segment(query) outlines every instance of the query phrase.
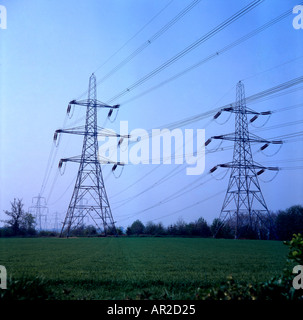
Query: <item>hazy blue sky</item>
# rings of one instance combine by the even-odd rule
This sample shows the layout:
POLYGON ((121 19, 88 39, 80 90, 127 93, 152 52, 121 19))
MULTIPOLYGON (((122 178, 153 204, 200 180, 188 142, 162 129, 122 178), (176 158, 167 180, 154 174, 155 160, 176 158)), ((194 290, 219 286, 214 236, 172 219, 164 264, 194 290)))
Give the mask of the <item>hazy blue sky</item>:
MULTIPOLYGON (((31 204, 32 198, 40 192, 51 148, 54 131, 62 127, 69 101, 78 97, 87 90, 89 77, 93 71, 99 80, 178 14, 191 0, 52 0, 0 0, 7 9, 7 30, 0 30, 1 62, 1 137, 0 218, 4 218, 3 210, 10 208, 10 203, 15 197, 23 199, 26 210, 31 204), (166 5, 165 9, 111 59, 103 65, 123 44, 131 38, 166 5)), ((298 0, 266 0, 256 8, 145 83, 113 103, 121 103, 121 109, 114 124, 107 122, 106 127, 118 130, 120 121, 128 121, 130 130, 137 128, 152 129, 222 106, 235 100, 237 82, 243 79, 247 96, 254 94, 302 75, 303 59, 303 29, 295 30, 291 22, 295 15, 290 16, 245 42, 162 87, 127 103, 131 99, 229 44, 298 4, 298 0)), ((149 165, 126 165, 121 177, 117 179, 110 173, 111 167, 102 167, 114 219, 118 226, 127 226, 137 218, 145 222, 156 219, 167 225, 182 217, 185 221, 193 221, 202 216, 210 222, 219 215, 227 186, 229 174, 222 180, 218 181, 214 179, 171 201, 144 211, 174 193, 197 181, 198 176, 187 176, 185 169, 178 171, 177 164, 163 166, 149 165), (160 179, 167 176, 171 172, 176 175, 136 197, 142 191, 152 186, 160 179), (182 211, 177 211, 212 196, 209 200, 182 211)), ((111 77, 97 87, 98 100, 107 101, 139 79, 172 57, 250 2, 251 0, 203 0, 159 38, 111 77)), ((60 158, 81 154, 82 140, 75 136, 63 135, 51 166, 51 173, 42 195, 48 200, 49 212, 48 221, 53 227, 55 211, 63 220, 71 196, 78 167, 76 163, 68 163, 64 176, 58 175, 57 166, 60 158)), ((303 204, 302 191, 303 183, 302 170, 281 170, 276 178, 270 183, 260 182, 269 210, 283 209, 296 204, 303 204)), ((273 114, 265 126, 258 131, 252 125, 250 129, 265 139, 300 131, 303 124, 281 126, 285 123, 303 120, 303 107, 273 114), (263 130, 274 125, 275 129, 263 130)), ((303 154, 302 141, 285 144, 276 156, 267 157, 278 149, 276 145, 265 150, 267 156, 257 151, 257 147, 253 146, 255 160, 265 165, 293 167, 302 165, 303 154)), ((258 111, 274 110, 302 103, 302 95, 300 90, 248 106, 258 111)), ((232 116, 224 126, 214 122, 205 127, 211 118, 189 124, 181 129, 206 128, 206 137, 231 132, 235 129, 232 116)), ((206 169, 201 179, 208 180, 207 173, 215 164, 232 161, 232 149, 206 155, 206 169)), ((76 107, 73 117, 66 122, 65 128, 83 124, 84 109, 76 107)), ((107 112, 103 109, 99 114, 100 126, 104 123, 107 112)), ((272 178, 273 172, 268 172, 259 177, 264 181, 272 178)), ((225 168, 217 171, 218 178, 225 174, 225 168)), ((256 126, 262 125, 266 118, 254 122, 256 126)), ((226 114, 217 120, 223 123, 227 118, 226 114)), ((209 146, 215 148, 220 142, 215 141, 209 146)), ((224 141, 223 147, 232 144, 224 141)))

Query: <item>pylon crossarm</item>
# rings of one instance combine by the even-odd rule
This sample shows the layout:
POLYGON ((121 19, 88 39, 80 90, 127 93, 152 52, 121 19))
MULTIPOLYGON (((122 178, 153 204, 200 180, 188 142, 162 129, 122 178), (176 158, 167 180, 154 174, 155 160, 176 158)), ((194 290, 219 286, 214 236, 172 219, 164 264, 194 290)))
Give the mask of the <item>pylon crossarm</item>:
POLYGON ((240 109, 233 106, 228 107, 222 108, 220 112, 226 111, 225 112, 239 113, 243 114, 258 115, 268 115, 272 114, 272 111, 258 112, 254 110, 247 107, 246 106, 245 110, 238 110, 240 109))
POLYGON ((121 135, 111 130, 108 130, 101 127, 97 127, 97 132, 94 130, 90 131, 85 129, 85 126, 81 126, 81 127, 70 128, 66 129, 60 129, 56 130, 54 136, 54 140, 56 141, 58 137, 58 134, 63 133, 79 135, 96 136, 100 136, 115 137, 130 138, 130 135, 121 135))
POLYGON ((94 159, 82 159, 81 156, 75 156, 77 157, 64 158, 60 160, 59 165, 58 167, 61 168, 63 163, 68 162, 72 162, 90 164, 111 164, 124 166, 126 164, 122 162, 116 162, 105 158, 96 160, 94 159))
POLYGON ((121 135, 117 133, 112 130, 108 130, 108 129, 102 127, 98 127, 98 135, 103 136, 114 137, 118 137, 127 139, 131 138, 131 135, 121 135))
MULTIPOLYGON (((250 133, 248 138, 247 139, 246 137, 244 142, 257 143, 277 144, 281 144, 284 142, 280 140, 272 140, 263 139, 259 137, 256 135, 250 133)), ((232 141, 236 142, 241 141, 243 141, 243 137, 237 135, 233 133, 229 134, 215 136, 212 136, 209 140, 208 145, 212 139, 218 139, 232 141)))
POLYGON ((228 168, 233 168, 240 169, 247 168, 252 169, 267 170, 274 171, 278 171, 281 169, 278 167, 266 167, 256 163, 249 164, 249 166, 246 162, 246 164, 235 162, 230 162, 228 163, 222 164, 218 164, 217 167, 228 168))
MULTIPOLYGON (((81 127, 77 127, 65 129, 60 129, 56 130, 54 136, 54 140, 57 140, 58 134, 63 133, 74 134, 79 135, 83 135, 87 133, 85 130, 85 126, 79 126, 81 127)), ((93 135, 93 132, 92 133, 93 135)))
POLYGON ((100 101, 93 99, 87 99, 83 100, 73 100, 69 102, 69 105, 76 105, 88 107, 86 106, 92 106, 98 108, 104 108, 117 109, 121 106, 119 104, 115 105, 112 106, 104 103, 100 101))

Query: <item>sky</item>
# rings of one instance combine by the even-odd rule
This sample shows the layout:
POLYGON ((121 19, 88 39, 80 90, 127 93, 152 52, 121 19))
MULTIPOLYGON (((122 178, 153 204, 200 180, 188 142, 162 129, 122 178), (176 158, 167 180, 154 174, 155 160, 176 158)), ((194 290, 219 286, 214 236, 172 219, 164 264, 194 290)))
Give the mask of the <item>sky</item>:
MULTIPOLYGON (((7 10, 7 29, 0 29, 0 121, 1 129, 0 152, 0 220, 7 218, 2 211, 10 209, 10 203, 15 198, 21 198, 27 211, 33 204, 32 199, 42 191, 48 209, 46 227, 53 228, 57 214, 59 226, 63 220, 72 194, 78 167, 77 163, 68 163, 62 176, 58 170, 58 160, 81 154, 82 138, 72 135, 62 135, 58 147, 53 146, 54 130, 84 125, 85 108, 76 106, 71 118, 66 118, 66 109, 69 101, 80 98, 84 100, 90 75, 94 72, 98 82, 179 14, 193 0, 59 0, 0 0, 7 10)), ((299 0, 266 0, 255 8, 139 86, 112 102, 121 105, 115 122, 106 121, 108 110, 100 110, 98 116, 99 125, 119 132, 121 121, 128 121, 129 130, 140 129, 148 130, 162 128, 169 124, 234 102, 236 98, 236 84, 242 80, 247 97, 303 75, 303 29, 293 28, 293 14, 246 41, 221 54, 179 77, 153 90, 149 90, 233 42, 298 4, 299 0)), ((112 166, 102 166, 106 189, 116 225, 126 228, 135 220, 161 222, 166 226, 181 219, 189 223, 203 217, 209 223, 219 217, 230 174, 223 168, 218 169, 214 178, 207 172, 217 164, 232 161, 233 153, 232 147, 224 151, 205 154, 205 172, 198 176, 186 174, 187 164, 151 164, 125 165, 122 172, 115 170, 116 178, 111 171, 112 166), (170 195, 172 200, 164 201, 170 195)), ((126 64, 97 86, 98 100, 106 102, 173 57, 251 2, 251 0, 202 0, 160 36, 126 64)), ((266 172, 260 176, 260 185, 269 210, 274 211, 283 210, 293 205, 303 205, 302 194, 303 187, 302 170, 303 151, 302 142, 298 139, 281 146, 273 145, 262 153, 257 150, 260 146, 252 145, 254 160, 266 166, 278 166, 282 168, 275 178, 273 172, 266 172)), ((301 131, 303 116, 302 107, 286 108, 303 102, 301 90, 246 105, 258 112, 277 109, 268 120, 264 115, 248 127, 250 131, 266 139, 301 131)), ((205 129, 205 137, 234 132, 234 115, 223 113, 216 121, 211 121, 213 113, 207 118, 178 127, 185 133, 185 129, 205 129)), ((219 146, 219 141, 212 141, 209 147, 214 150, 219 146)), ((232 142, 224 141, 220 147, 232 146, 232 142)))

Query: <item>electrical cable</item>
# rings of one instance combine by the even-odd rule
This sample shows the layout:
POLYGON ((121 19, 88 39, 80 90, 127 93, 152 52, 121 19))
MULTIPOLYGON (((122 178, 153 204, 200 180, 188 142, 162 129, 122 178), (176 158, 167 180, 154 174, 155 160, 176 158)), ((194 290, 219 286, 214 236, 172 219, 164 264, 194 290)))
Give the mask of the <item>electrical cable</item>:
POLYGON ((125 89, 108 100, 108 104, 120 98, 145 82, 156 75, 160 72, 186 55, 190 52, 195 49, 203 43, 211 38, 219 32, 223 30, 228 26, 233 23, 246 14, 262 3, 265 0, 255 0, 237 12, 213 29, 188 46, 176 55, 171 58, 146 75, 141 78, 129 86, 125 89))
MULTIPOLYGON (((143 210, 141 210, 132 214, 131 215, 134 216, 147 211, 175 199, 177 196, 178 198, 180 193, 184 194, 189 192, 201 185, 213 179, 209 179, 205 182, 200 183, 198 186, 193 187, 194 184, 201 181, 201 178, 202 177, 199 177, 195 179, 195 181, 183 187, 169 196, 165 198, 153 205, 143 210), (184 191, 190 187, 191 187, 193 188, 188 191, 184 191)), ((125 215, 122 217, 128 216, 129 219, 129 214, 126 215, 125 215)), ((202 178, 203 179, 206 177, 204 176, 202 178)))
MULTIPOLYGON (((110 71, 98 81, 96 85, 99 85, 114 74, 124 66, 150 45, 163 34, 168 30, 194 7, 202 0, 194 0, 187 6, 177 15, 154 34, 146 41, 130 54, 110 71)), ((86 90, 78 99, 84 96, 87 92, 86 90)), ((118 51, 119 51, 131 40, 128 40, 127 43, 122 46, 118 51)), ((109 58, 106 62, 110 60, 116 53, 109 58)), ((144 28, 139 29, 142 31, 149 23, 144 26, 144 28)), ((165 8, 161 10, 161 12, 172 2, 172 0, 165 8)), ((131 38, 132 39, 140 32, 137 32, 136 35, 131 38)), ((96 71, 102 67, 100 65, 96 71)), ((154 17, 150 22, 154 21, 154 17)))
POLYGON ((274 67, 269 68, 260 72, 256 73, 252 75, 242 79, 241 81, 245 81, 249 79, 253 78, 259 75, 269 72, 278 68, 280 68, 280 67, 293 62, 303 58, 303 54, 302 56, 297 57, 274 66, 274 67))
POLYGON ((203 199, 203 200, 197 202, 191 205, 190 205, 178 210, 166 215, 156 218, 152 220, 151 221, 151 222, 154 221, 168 217, 176 214, 193 207, 197 206, 197 205, 207 201, 225 192, 225 189, 224 189, 213 195, 203 199))
POLYGON ((279 22, 287 17, 292 14, 292 9, 288 10, 279 16, 271 20, 260 27, 256 29, 235 41, 205 58, 196 63, 173 76, 154 86, 148 89, 142 93, 135 96, 125 101, 120 103, 121 106, 130 103, 139 98, 157 89, 174 80, 175 80, 205 63, 213 59, 246 41, 270 27, 279 22))
MULTIPOLYGON (((152 220, 153 221, 164 218, 165 217, 171 216, 188 209, 198 205, 199 204, 207 201, 215 197, 224 192, 226 192, 225 188, 224 190, 222 190, 209 197, 203 199, 188 206, 184 207, 183 208, 173 212, 167 215, 163 216, 160 217, 152 220)), ((134 217, 132 216, 129 217, 124 219, 118 220, 118 222, 124 221, 129 219, 130 218, 134 217)), ((143 213, 143 211, 136 213, 136 215, 143 213)))
POLYGON ((171 0, 155 15, 145 24, 130 38, 116 51, 104 62, 93 72, 95 73, 105 65, 115 56, 125 47, 139 34, 149 25, 165 10, 168 6, 172 4, 174 0, 171 0))
POLYGON ((67 192, 73 184, 74 184, 77 177, 75 176, 72 180, 68 186, 63 192, 60 197, 53 202, 49 204, 48 202, 48 206, 51 206, 55 204, 62 199, 67 192))
POLYGON ((128 56, 108 73, 104 76, 97 82, 97 86, 99 85, 114 74, 146 48, 157 39, 170 28, 186 14, 195 6, 202 0, 194 0, 176 16, 168 23, 157 32, 144 43, 140 46, 132 53, 128 56))

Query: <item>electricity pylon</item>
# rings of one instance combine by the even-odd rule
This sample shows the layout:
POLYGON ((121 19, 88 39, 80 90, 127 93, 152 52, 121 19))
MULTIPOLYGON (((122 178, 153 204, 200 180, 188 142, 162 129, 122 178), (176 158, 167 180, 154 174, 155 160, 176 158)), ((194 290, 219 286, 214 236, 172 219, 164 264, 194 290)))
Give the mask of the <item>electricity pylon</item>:
POLYGON ((38 225, 38 230, 41 231, 42 229, 42 217, 44 217, 44 221, 46 222, 48 211, 48 207, 46 206, 46 202, 45 198, 38 194, 38 196, 32 198, 32 206, 29 207, 29 211, 35 218, 35 223, 37 227, 38 225))
POLYGON ((246 107, 244 84, 240 81, 237 85, 236 103, 235 106, 224 108, 213 117, 216 118, 220 115, 222 111, 231 112, 235 114, 235 133, 211 137, 204 145, 208 145, 212 139, 217 139, 234 141, 233 159, 231 163, 219 164, 209 171, 213 172, 219 167, 230 168, 231 172, 225 198, 222 207, 219 219, 220 222, 217 228, 216 234, 229 218, 235 218, 234 224, 235 238, 239 237, 239 229, 243 216, 248 214, 250 228, 254 224, 259 234, 259 227, 262 223, 269 231, 270 227, 270 214, 260 187, 258 179, 258 175, 262 174, 266 170, 280 170, 276 167, 265 167, 254 161, 251 149, 251 143, 264 143, 260 150, 264 150, 269 144, 281 144, 283 141, 270 141, 249 133, 247 115, 254 115, 250 122, 255 121, 259 115, 270 115, 271 111, 263 112, 257 112, 246 107))
POLYGON ((54 215, 54 220, 53 231, 58 232, 59 230, 58 216, 58 212, 55 212, 54 215))
MULTIPOLYGON (((96 78, 93 73, 89 80, 88 99, 79 101, 73 100, 69 103, 67 111, 69 113, 72 105, 82 106, 86 107, 86 122, 84 126, 68 129, 60 129, 55 131, 54 140, 57 140, 58 133, 66 133, 80 135, 84 136, 81 156, 61 159, 59 163, 59 169, 66 162, 74 162, 79 163, 79 167, 76 181, 74 189, 63 225, 61 230, 60 237, 69 236, 72 228, 76 228, 82 225, 85 217, 89 217, 93 220, 99 231, 103 231, 105 234, 112 233, 116 234, 116 230, 108 198, 106 191, 102 173, 101 164, 114 164, 114 168, 123 163, 115 162, 105 159, 101 159, 98 154, 98 135, 103 135, 102 128, 97 126, 97 108, 110 108, 109 117, 114 109, 118 109, 119 105, 110 106, 97 100, 96 85, 96 78), (82 200, 86 200, 84 204, 82 200)), ((110 136, 122 137, 118 134, 105 134, 106 136, 110 136)))

